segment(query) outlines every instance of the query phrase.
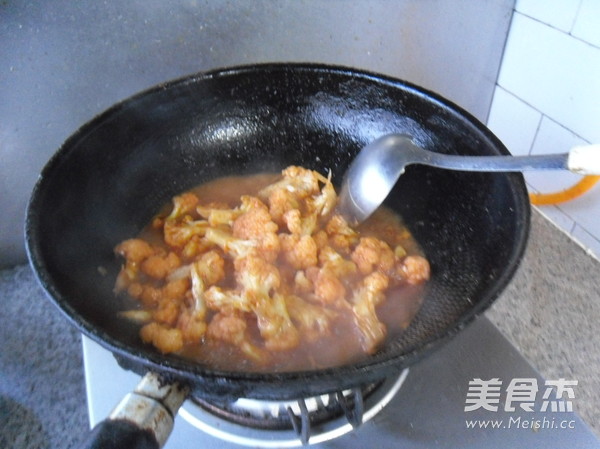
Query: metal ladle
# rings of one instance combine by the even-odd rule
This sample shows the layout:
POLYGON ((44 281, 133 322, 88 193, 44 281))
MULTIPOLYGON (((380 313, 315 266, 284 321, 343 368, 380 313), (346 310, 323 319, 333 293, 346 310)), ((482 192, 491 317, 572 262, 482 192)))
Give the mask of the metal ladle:
POLYGON ((409 135, 398 134, 388 134, 363 147, 344 175, 338 203, 338 210, 351 224, 357 224, 368 218, 383 202, 409 164, 419 164, 452 170, 486 172, 518 172, 530 170, 565 170, 584 175, 600 175, 600 145, 575 146, 567 153, 544 155, 520 156, 468 156, 443 154, 425 150, 414 143, 409 135))

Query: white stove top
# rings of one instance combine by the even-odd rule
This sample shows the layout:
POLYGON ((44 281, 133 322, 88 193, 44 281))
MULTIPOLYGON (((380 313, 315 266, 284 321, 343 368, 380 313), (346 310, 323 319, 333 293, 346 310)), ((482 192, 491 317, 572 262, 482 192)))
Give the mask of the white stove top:
MULTIPOLYGON (((529 411, 516 407, 514 411, 506 411, 507 397, 504 389, 496 400, 497 412, 480 407, 473 411, 465 411, 469 381, 497 379, 506 386, 514 379, 535 379, 538 385, 544 385, 544 380, 486 318, 480 318, 444 347, 406 372, 395 381, 399 390, 384 408, 359 427, 333 440, 323 442, 315 436, 310 442, 313 448, 363 448, 367 447, 390 448, 497 448, 518 447, 531 448, 600 447, 600 443, 586 425, 575 413, 554 411, 549 407, 542 412, 544 400, 541 389, 529 411)), ((256 431, 241 432, 235 439, 227 441, 218 437, 222 430, 230 431, 231 424, 212 417, 203 417, 197 406, 187 400, 176 418, 173 432, 164 447, 168 449, 201 448, 238 449, 244 445, 255 447, 292 447, 300 445, 300 440, 279 431, 261 432, 257 435, 256 431), (197 419, 204 419, 197 429, 197 419)), ((84 361, 90 420, 92 426, 106 417, 123 397, 132 390, 140 380, 139 376, 121 369, 110 353, 89 339, 83 338, 84 361)), ((576 411, 576 395, 572 402, 576 411)))

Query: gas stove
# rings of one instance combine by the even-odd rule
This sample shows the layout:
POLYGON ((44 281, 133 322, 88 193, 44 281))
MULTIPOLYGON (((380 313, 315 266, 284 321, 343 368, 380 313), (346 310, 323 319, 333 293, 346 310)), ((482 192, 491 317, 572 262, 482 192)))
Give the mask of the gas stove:
MULTIPOLYGON (((201 398, 190 398, 184 402, 175 420, 174 430, 165 445, 165 449, 206 447, 228 449, 247 447, 272 448, 302 447, 321 448, 396 448, 475 448, 538 447, 553 448, 576 447, 600 447, 600 443, 587 426, 571 409, 573 405, 576 411, 577 397, 558 398, 549 406, 551 398, 542 387, 545 381, 487 319, 482 317, 429 357, 392 377, 365 388, 294 401, 258 401, 241 398, 232 403, 207 402, 201 398), (523 385, 540 385, 539 393, 525 399, 523 385), (472 398, 479 393, 479 404, 472 398), (488 387, 484 396, 482 386, 488 387)), ((141 377, 121 368, 109 352, 84 336, 83 346, 88 406, 91 426, 104 419, 128 392, 134 389, 141 377)))

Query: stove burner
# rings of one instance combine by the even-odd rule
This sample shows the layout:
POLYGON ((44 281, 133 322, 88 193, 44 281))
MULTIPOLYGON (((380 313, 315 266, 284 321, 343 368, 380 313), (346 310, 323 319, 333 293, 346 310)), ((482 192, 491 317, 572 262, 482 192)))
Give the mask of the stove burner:
POLYGON ((318 424, 328 420, 334 419, 342 415, 349 416, 349 420, 358 426, 362 420, 357 419, 362 416, 363 398, 367 398, 375 389, 382 385, 383 381, 360 388, 309 398, 305 398, 294 401, 274 401, 246 399, 242 398, 232 402, 216 402, 194 397, 192 401, 213 414, 234 423, 241 425, 259 429, 272 430, 289 430, 295 427, 295 418, 309 415, 311 424, 318 424))
POLYGON ((179 412, 180 416, 194 426, 213 436, 223 440, 246 446, 275 447, 296 447, 309 444, 318 444, 343 435, 369 420, 385 407, 398 391, 409 372, 406 368, 399 377, 386 380, 360 388, 293 401, 266 401, 241 398, 232 403, 219 403, 196 398, 187 401, 179 412))

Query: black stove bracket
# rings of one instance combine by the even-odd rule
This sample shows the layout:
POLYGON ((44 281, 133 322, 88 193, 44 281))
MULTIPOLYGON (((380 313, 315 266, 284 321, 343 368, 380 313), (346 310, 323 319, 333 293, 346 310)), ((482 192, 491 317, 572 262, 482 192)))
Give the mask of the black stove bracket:
POLYGON ((295 414, 290 406, 287 407, 287 411, 294 430, 299 437, 303 445, 307 445, 310 437, 310 422, 308 410, 304 399, 298 399, 298 403, 300 411, 300 417, 295 414))
MULTIPOLYGON (((335 398, 346 418, 353 428, 359 427, 363 423, 364 410, 363 391, 359 388, 354 388, 349 395, 345 396, 341 391, 335 394, 335 398)), ((311 428, 310 416, 304 398, 297 401, 301 415, 297 416, 289 405, 286 409, 294 430, 300 439, 303 445, 307 445, 310 438, 311 428)))
POLYGON ((337 401, 340 405, 349 423, 355 428, 359 427, 363 423, 364 410, 364 406, 362 390, 359 388, 353 388, 350 396, 344 396, 342 392, 337 392, 336 397, 337 401))

